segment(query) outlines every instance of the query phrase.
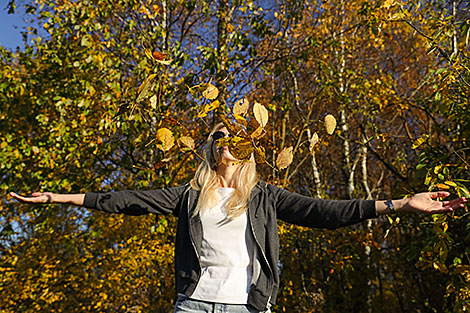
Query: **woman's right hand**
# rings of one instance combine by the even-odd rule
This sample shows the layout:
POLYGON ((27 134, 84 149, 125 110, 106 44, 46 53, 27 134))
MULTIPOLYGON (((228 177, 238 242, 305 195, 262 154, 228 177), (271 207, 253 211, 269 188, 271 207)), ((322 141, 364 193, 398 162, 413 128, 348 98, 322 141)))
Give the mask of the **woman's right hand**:
POLYGON ((10 196, 11 196, 16 199, 26 203, 50 203, 54 202, 53 199, 54 194, 50 192, 36 192, 32 193, 31 197, 24 197, 17 194, 13 192, 10 192, 10 196))

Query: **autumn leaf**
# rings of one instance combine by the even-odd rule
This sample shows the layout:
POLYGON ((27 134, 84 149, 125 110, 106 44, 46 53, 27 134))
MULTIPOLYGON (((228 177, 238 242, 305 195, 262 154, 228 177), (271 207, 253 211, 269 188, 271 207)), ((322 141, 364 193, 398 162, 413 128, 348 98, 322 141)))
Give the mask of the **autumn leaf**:
POLYGON ((325 128, 328 134, 331 135, 334 133, 336 126, 336 120, 334 116, 330 114, 329 114, 325 117, 324 122, 325 124, 325 128))
POLYGON ((254 149, 253 145, 251 141, 245 138, 236 136, 236 137, 231 138, 228 146, 232 155, 239 160, 246 160, 250 158, 252 153, 253 153, 254 149))
POLYGON ((157 130, 157 133, 156 138, 157 142, 161 143, 162 144, 157 146, 163 151, 167 151, 171 149, 174 145, 174 139, 173 134, 169 129, 165 128, 161 128, 157 130))
POLYGON ((241 134, 245 134, 245 133, 242 127, 236 123, 233 123, 228 120, 225 116, 220 116, 221 119, 225 127, 226 127, 230 134, 237 136, 241 134))
POLYGON ((178 139, 179 144, 188 148, 194 151, 195 147, 194 139, 188 136, 183 136, 178 139))
POLYGON ((430 135, 424 134, 419 137, 419 138, 414 141, 411 147, 413 149, 415 149, 421 145, 426 141, 429 136, 430 135))
POLYGON ((265 158, 265 151, 264 147, 260 146, 254 150, 255 160, 255 162, 259 164, 264 163, 266 161, 265 158))
POLYGON ((161 61, 165 60, 167 56, 167 55, 161 52, 154 51, 153 53, 152 51, 152 56, 154 60, 161 61))
POLYGON ((316 133, 314 133, 311 138, 310 141, 309 149, 310 153, 314 154, 314 148, 317 143, 318 143, 319 139, 318 134, 316 133))
POLYGON ((138 103, 142 101, 147 95, 150 90, 153 86, 153 82, 154 78, 158 75, 154 74, 150 74, 152 75, 148 76, 138 89, 138 96, 136 100, 136 103, 138 103))
POLYGON ((217 87, 210 83, 206 86, 208 87, 202 92, 203 97, 207 98, 205 99, 213 100, 218 97, 219 92, 217 88, 217 87))
POLYGON ((276 160, 276 164, 279 169, 283 169, 286 168, 292 163, 293 159, 293 151, 292 153, 293 148, 292 146, 290 147, 284 148, 279 154, 276 160))
POLYGON ((220 105, 220 101, 218 100, 216 100, 211 103, 209 103, 205 104, 203 109, 198 115, 198 117, 202 117, 200 118, 207 116, 208 113, 213 110, 219 107, 220 105))
POLYGON ((247 99, 245 98, 242 99, 237 101, 236 101, 233 107, 232 111, 234 115, 243 115, 247 112, 249 107, 249 103, 247 99))
POLYGON ((265 127, 268 121, 268 112, 267 110, 264 106, 257 102, 255 102, 253 109, 253 111, 256 121, 259 123, 261 127, 265 127))

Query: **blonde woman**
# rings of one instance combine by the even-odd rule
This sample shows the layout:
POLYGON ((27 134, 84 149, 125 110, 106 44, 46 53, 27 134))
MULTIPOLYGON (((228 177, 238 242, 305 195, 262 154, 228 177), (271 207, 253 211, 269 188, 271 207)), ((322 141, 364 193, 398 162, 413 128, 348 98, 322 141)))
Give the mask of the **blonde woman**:
POLYGON ((270 312, 270 308, 275 302, 279 285, 278 262, 279 246, 277 228, 277 219, 302 226, 332 229, 354 224, 379 215, 398 212, 446 213, 463 206, 467 199, 461 198, 450 201, 436 201, 432 199, 449 196, 448 192, 433 192, 417 194, 410 198, 384 201, 364 200, 339 201, 315 199, 284 190, 273 185, 259 181, 254 162, 237 162, 227 147, 217 147, 217 141, 230 133, 220 123, 212 131, 207 141, 206 160, 199 167, 190 183, 172 188, 144 191, 126 191, 102 193, 70 194, 33 193, 31 197, 24 197, 11 193, 16 199, 30 203, 68 203, 108 212, 135 215, 150 214, 172 214, 178 217, 175 251, 175 266, 177 299, 174 313, 187 312, 270 312))

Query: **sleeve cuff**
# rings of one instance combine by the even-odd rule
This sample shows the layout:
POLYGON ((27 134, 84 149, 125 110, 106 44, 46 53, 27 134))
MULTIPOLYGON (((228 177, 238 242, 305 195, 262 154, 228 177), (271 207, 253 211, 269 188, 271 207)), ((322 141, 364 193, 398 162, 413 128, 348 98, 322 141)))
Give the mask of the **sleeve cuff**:
POLYGON ((367 219, 377 218, 378 216, 376 209, 375 200, 363 200, 364 202, 364 217, 367 219))
POLYGON ((98 194, 93 192, 87 192, 85 195, 84 199, 84 203, 83 206, 87 208, 96 208, 96 204, 98 196, 98 194))

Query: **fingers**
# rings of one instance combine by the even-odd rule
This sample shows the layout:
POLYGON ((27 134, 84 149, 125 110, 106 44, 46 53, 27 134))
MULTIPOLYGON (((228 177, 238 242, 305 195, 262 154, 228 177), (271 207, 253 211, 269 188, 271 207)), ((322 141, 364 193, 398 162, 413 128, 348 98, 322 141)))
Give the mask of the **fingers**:
POLYGON ((438 191, 436 192, 431 192, 430 195, 431 198, 436 198, 447 197, 451 194, 449 192, 443 191, 438 191))
POLYGON ((32 197, 24 197, 15 193, 16 192, 12 192, 8 193, 14 198, 23 202, 36 203, 44 203, 50 201, 50 196, 48 196, 47 200, 43 199, 40 198, 40 197, 45 195, 44 193, 36 192, 32 194, 32 197))

